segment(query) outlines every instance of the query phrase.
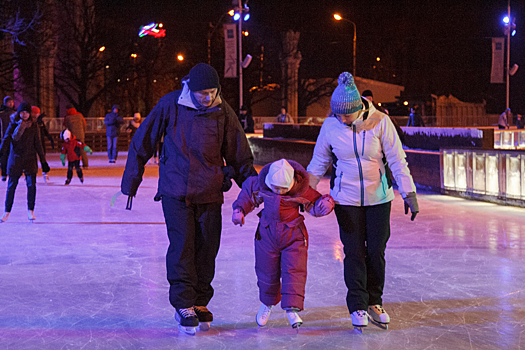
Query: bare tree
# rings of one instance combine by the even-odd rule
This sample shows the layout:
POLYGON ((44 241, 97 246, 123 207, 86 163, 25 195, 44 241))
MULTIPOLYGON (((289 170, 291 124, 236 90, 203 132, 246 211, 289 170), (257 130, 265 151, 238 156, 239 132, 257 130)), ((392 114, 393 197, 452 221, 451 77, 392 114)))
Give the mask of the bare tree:
POLYGON ((302 79, 298 87, 298 116, 306 116, 307 108, 311 105, 316 103, 325 98, 330 97, 336 85, 337 79, 329 78, 325 78, 321 79, 302 79))

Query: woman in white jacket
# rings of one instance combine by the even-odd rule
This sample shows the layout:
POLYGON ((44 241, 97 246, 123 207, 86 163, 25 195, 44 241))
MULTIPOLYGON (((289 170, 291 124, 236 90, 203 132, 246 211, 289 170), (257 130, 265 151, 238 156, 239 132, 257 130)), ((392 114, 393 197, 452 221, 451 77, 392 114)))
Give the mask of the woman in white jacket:
POLYGON ((344 276, 347 289, 347 304, 354 327, 363 327, 368 325, 368 316, 378 323, 387 324, 391 321, 389 316, 382 307, 382 297, 385 278, 385 248, 390 235, 390 218, 391 202, 394 198, 387 168, 391 170, 405 203, 405 214, 410 207, 412 221, 419 211, 416 196, 415 186, 409 171, 402 146, 394 126, 388 116, 376 110, 372 103, 361 97, 351 74, 344 71, 339 77, 338 85, 331 97, 331 114, 324 122, 317 140, 312 159, 307 169, 311 178, 311 186, 314 188, 332 163, 331 194, 336 203, 335 210, 340 230, 340 237, 344 247, 344 276))

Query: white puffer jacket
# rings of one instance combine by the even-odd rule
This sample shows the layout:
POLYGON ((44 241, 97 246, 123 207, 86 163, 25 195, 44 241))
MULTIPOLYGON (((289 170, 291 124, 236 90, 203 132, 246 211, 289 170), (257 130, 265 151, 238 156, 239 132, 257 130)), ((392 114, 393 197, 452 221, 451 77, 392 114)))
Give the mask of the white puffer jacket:
POLYGON ((403 197, 410 192, 417 192, 405 159, 406 155, 393 124, 387 115, 378 111, 371 103, 363 99, 363 105, 364 113, 350 126, 346 125, 335 116, 328 117, 323 124, 318 137, 311 162, 307 167, 307 171, 314 176, 310 184, 315 187, 333 161, 333 168, 335 172, 332 176, 330 193, 338 205, 369 206, 385 203, 394 200, 393 189, 389 188, 384 165, 382 159, 384 154, 401 193, 403 197))

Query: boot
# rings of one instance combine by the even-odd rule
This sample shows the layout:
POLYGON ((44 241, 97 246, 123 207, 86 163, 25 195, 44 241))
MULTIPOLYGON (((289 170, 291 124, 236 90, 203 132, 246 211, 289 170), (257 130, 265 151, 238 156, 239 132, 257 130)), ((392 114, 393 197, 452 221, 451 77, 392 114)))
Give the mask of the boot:
POLYGON ((34 210, 28 210, 28 218, 30 221, 34 221, 35 219, 34 210))
POLYGON ((368 313, 371 318, 376 322, 382 324, 386 324, 390 323, 390 318, 388 314, 383 308, 381 305, 370 305, 368 308, 368 313))
POLYGON ((8 218, 10 214, 10 212, 4 212, 4 213, 1 219, 0 218, 0 223, 2 223, 6 221, 7 221, 8 218))
POLYGON ((179 329, 184 332, 191 335, 195 335, 195 330, 198 325, 199 327, 199 321, 194 309, 194 307, 189 307, 191 308, 186 308, 176 309, 175 318, 178 323, 179 321, 179 329))
POLYGON ((295 329, 299 328, 302 324, 303 322, 298 313, 300 309, 294 308, 291 309, 286 311, 287 316, 291 326, 295 329))
POLYGON ((213 321, 213 315, 208 309, 206 306, 194 306, 194 309, 199 321, 199 329, 203 331, 206 331, 210 329, 211 322, 213 321))

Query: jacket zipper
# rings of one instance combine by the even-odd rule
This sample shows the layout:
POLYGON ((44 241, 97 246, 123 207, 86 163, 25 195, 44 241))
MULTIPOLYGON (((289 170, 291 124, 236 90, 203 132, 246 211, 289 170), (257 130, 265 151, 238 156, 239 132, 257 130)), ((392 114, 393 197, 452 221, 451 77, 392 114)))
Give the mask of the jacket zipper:
POLYGON ((341 172, 340 179, 339 188, 338 192, 341 192, 341 187, 343 176, 343 172, 341 172))
POLYGON ((364 190, 363 175, 361 162, 359 156, 357 147, 356 134, 356 128, 354 124, 353 127, 353 135, 354 147, 354 151, 358 165, 360 181, 361 189, 360 187, 361 193, 361 206, 365 205, 364 204, 364 190))
POLYGON ((363 136, 362 151, 362 156, 364 156, 365 139, 366 137, 366 131, 363 132, 363 136))

